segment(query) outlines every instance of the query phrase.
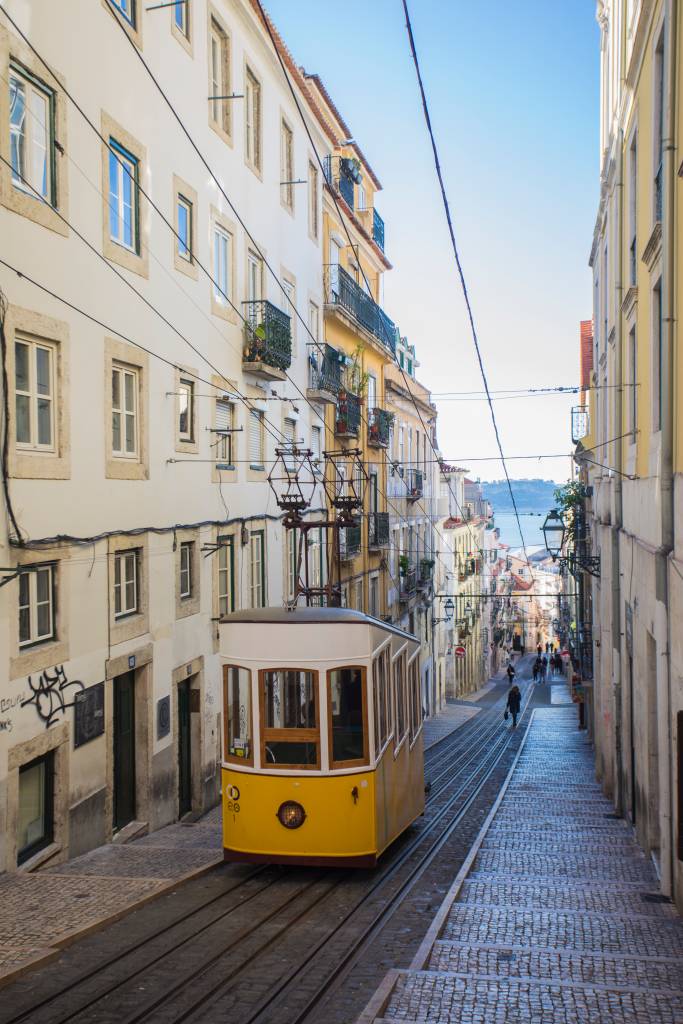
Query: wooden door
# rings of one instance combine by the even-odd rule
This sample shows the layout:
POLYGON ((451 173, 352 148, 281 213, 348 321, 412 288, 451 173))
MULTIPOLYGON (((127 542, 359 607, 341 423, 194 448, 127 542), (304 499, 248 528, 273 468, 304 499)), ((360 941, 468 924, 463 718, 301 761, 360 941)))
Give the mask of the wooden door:
POLYGON ((114 678, 114 745, 113 823, 115 829, 120 829, 135 818, 136 804, 135 791, 136 787, 135 768, 135 673, 132 671, 114 678))

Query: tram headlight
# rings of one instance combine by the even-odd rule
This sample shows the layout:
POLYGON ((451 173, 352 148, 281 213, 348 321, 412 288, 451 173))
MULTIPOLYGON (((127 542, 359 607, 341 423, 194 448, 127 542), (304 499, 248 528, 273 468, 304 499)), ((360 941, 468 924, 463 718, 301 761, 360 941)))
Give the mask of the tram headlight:
POLYGON ((281 804, 277 812, 277 818, 284 827, 290 829, 295 829, 301 827, 305 821, 306 815, 304 808, 299 803, 292 801, 287 801, 281 804))

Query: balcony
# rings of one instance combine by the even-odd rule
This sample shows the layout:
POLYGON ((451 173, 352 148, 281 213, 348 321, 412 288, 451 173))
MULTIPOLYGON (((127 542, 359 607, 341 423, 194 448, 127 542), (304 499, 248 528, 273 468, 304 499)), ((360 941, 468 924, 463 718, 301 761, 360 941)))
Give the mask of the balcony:
POLYGON ((361 552, 361 525, 341 528, 339 532, 340 546, 340 561, 348 561, 353 559, 361 552))
POLYGON ((415 501, 419 499, 423 496, 423 475, 422 471, 414 469, 407 469, 405 478, 407 489, 407 497, 409 501, 415 501))
POLYGON ((380 548, 389 546, 390 533, 389 524, 389 513, 385 512, 373 512, 369 514, 368 527, 368 543, 370 548, 380 548))
POLYGON ((405 603, 417 592, 417 569, 412 565, 408 564, 406 567, 401 569, 400 578, 400 600, 405 603))
POLYGON ((372 235, 373 239, 380 249, 384 252, 385 244, 385 229, 383 219, 373 207, 373 212, 372 235))
POLYGON ((396 328, 393 322, 346 270, 338 264, 328 264, 324 266, 325 300, 327 304, 340 308, 395 355, 396 343, 396 328))
POLYGON ((386 449, 389 445, 391 427, 394 418, 393 414, 382 409, 378 408, 373 408, 370 412, 370 417, 368 423, 368 444, 372 447, 386 449))
POLYGON ((335 404, 341 387, 342 369, 339 353, 333 348, 325 343, 322 353, 318 348, 312 347, 309 357, 309 384, 307 390, 307 400, 330 404, 335 404))
POLYGON ((335 433, 342 438, 357 438, 359 433, 361 417, 361 401, 359 396, 345 389, 340 389, 337 399, 337 409, 335 423, 335 433))
POLYGON ((584 405, 573 406, 571 412, 571 426, 572 442, 575 443, 586 437, 589 432, 589 411, 588 406, 584 405))
POLYGON ((362 182, 359 164, 352 159, 340 156, 329 155, 325 159, 325 177, 328 185, 339 193, 352 211, 354 208, 354 185, 362 182))
POLYGON ((419 571, 418 586, 425 588, 429 587, 432 583, 434 571, 434 559, 421 559, 419 563, 419 571))
POLYGON ((267 300, 244 302, 245 312, 245 342, 243 356, 243 371, 259 376, 267 380, 286 380, 286 370, 290 367, 292 354, 290 317, 267 300))

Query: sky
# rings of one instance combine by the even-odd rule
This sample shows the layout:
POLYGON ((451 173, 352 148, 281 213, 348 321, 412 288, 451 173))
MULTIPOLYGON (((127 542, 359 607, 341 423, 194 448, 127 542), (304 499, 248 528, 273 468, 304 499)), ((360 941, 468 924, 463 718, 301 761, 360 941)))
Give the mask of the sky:
MULTIPOLYGON (((485 4, 462 0, 412 0, 409 5, 416 45, 485 368, 491 390, 575 385, 578 381, 579 321, 591 317, 591 284, 588 260, 598 199, 599 34, 593 0, 490 0, 485 4)), ((298 63, 320 75, 383 187, 375 204, 385 223, 386 253, 395 268, 385 274, 383 307, 417 349, 419 378, 436 396, 440 450, 448 461, 467 467, 474 478, 499 479, 503 475, 497 449, 488 407, 482 400, 447 400, 436 393, 482 391, 482 383, 447 229, 408 42, 401 0, 267 0, 266 6, 298 63)), ((510 476, 566 480, 572 471, 568 457, 539 460, 538 455, 571 452, 570 409, 577 396, 550 395, 494 402, 505 456, 526 456, 508 461, 510 476)))

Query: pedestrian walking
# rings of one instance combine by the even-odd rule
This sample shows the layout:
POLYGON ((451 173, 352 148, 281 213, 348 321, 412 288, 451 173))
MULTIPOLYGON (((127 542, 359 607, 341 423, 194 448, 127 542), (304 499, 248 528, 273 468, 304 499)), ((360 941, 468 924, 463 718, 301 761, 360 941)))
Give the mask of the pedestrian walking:
POLYGON ((563 676, 563 665, 562 656, 558 650, 555 655, 555 665, 556 671, 559 676, 563 676))
POLYGON ((521 705, 521 693, 517 685, 513 684, 508 693, 505 716, 506 720, 510 714, 512 717, 512 728, 516 728, 517 720, 521 705))
POLYGON ((512 684, 516 673, 514 667, 510 661, 507 667, 507 673, 508 679, 510 684, 512 684))
POLYGON ((539 675, 540 671, 540 658, 537 657, 534 662, 532 670, 533 680, 534 682, 538 682, 539 675))
POLYGON ((537 645, 537 654, 539 659, 542 653, 542 646, 540 642, 537 645))
POLYGON ((541 662, 541 682, 545 683, 546 681, 547 675, 548 659, 546 655, 544 655, 541 662))

